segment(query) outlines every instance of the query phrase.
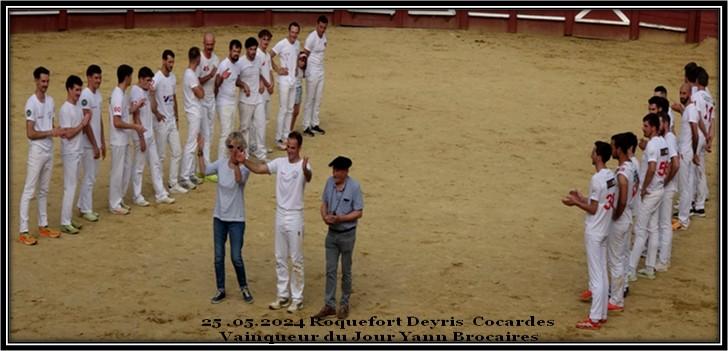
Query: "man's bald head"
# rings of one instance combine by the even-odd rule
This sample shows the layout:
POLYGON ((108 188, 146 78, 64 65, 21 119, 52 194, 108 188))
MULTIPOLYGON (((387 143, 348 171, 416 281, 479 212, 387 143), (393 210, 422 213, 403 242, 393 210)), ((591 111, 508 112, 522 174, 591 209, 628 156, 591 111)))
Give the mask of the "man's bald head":
POLYGON ((215 43, 215 39, 214 34, 208 32, 204 34, 203 39, 203 46, 206 56, 210 56, 214 50, 215 43))

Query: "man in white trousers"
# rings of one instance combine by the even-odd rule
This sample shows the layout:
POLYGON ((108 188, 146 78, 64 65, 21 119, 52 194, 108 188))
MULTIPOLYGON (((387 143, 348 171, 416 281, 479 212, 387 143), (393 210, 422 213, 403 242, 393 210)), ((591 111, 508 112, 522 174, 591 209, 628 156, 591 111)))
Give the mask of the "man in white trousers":
MULTIPOLYGON (((109 108, 111 121, 110 132, 110 140, 112 155, 112 161, 109 185, 109 208, 111 213, 124 216, 130 212, 130 207, 123 203, 123 198, 127 191, 131 178, 133 163, 129 142, 129 131, 134 131, 142 134, 145 130, 142 125, 133 124, 129 115, 130 111, 128 100, 124 93, 131 83, 132 67, 122 63, 117 70, 117 76, 118 84, 112 92, 109 108)), ((138 108, 132 104, 131 109, 138 108)))
POLYGON ((683 105, 682 109, 681 124, 678 143, 681 162, 681 166, 678 171, 679 193, 678 212, 676 221, 673 221, 673 230, 686 230, 690 224, 690 213, 695 190, 695 170, 697 159, 697 151, 699 143, 698 126, 699 114, 692 97, 692 88, 690 83, 684 83, 680 88, 680 101, 683 105))
POLYGON ((195 166, 195 154, 197 147, 197 137, 201 132, 202 106, 202 102, 204 98, 204 91, 195 72, 196 69, 200 62, 201 53, 198 47, 191 47, 188 52, 189 65, 185 71, 183 79, 184 107, 188 124, 188 131, 187 141, 184 148, 182 163, 181 179, 180 184, 188 190, 193 190, 202 182, 194 174, 195 166))
POLYGON ((61 141, 61 155, 63 160, 64 178, 64 182, 62 202, 60 228, 61 232, 68 234, 78 234, 80 227, 72 224, 72 220, 73 204, 76 191, 83 151, 82 141, 84 128, 88 125, 90 119, 90 115, 85 115, 78 103, 83 86, 83 82, 80 77, 72 75, 67 78, 65 85, 67 93, 67 98, 59 112, 59 121, 60 127, 64 129, 65 136, 61 141))
POLYGON ((271 55, 271 65, 278 75, 279 97, 280 104, 277 119, 276 140, 279 149, 286 150, 286 146, 284 140, 290 132, 290 127, 295 99, 295 74, 297 66, 297 61, 300 50, 300 45, 297 39, 300 29, 300 24, 293 22, 288 25, 288 36, 280 41, 272 48, 271 55), (280 65, 276 64, 274 59, 279 55, 280 65))
POLYGON ((238 90, 236 83, 239 73, 237 63, 239 59, 242 47, 241 41, 234 39, 229 42, 229 54, 219 65, 215 80, 215 84, 217 111, 220 121, 220 132, 218 150, 217 154, 219 158, 225 155, 226 145, 226 141, 230 134, 233 130, 234 118, 237 113, 238 103, 238 90))
POLYGON ((245 166, 256 174, 276 174, 276 202, 277 206, 275 228, 275 247, 277 282, 277 299, 269 305, 270 309, 277 310, 288 306, 287 312, 293 313, 302 309, 303 305, 304 277, 304 264, 303 247, 304 229, 303 196, 306 183, 310 182, 312 177, 312 170, 307 157, 301 157, 300 150, 303 140, 300 133, 293 131, 287 137, 287 157, 280 157, 266 163, 257 163, 249 159, 245 159, 245 166), (292 276, 289 270, 289 257, 292 262, 292 276))
POLYGON ((703 67, 698 67, 697 72, 696 81, 694 85, 697 89, 694 90, 693 96, 699 117, 698 125, 700 132, 698 150, 699 162, 695 168, 695 181, 696 185, 695 194, 695 202, 693 214, 699 217, 705 217, 705 202, 708 195, 708 189, 705 170, 705 157, 706 151, 710 152, 712 148, 713 130, 714 101, 711 95, 706 88, 708 84, 709 77, 706 71, 703 67))
POLYGON ((660 114, 661 122, 659 135, 663 137, 668 148, 669 166, 669 172, 665 175, 663 197, 658 212, 658 218, 659 248, 655 271, 660 272, 665 272, 669 269, 671 256, 673 230, 671 221, 672 217, 673 198, 677 190, 677 175, 681 166, 679 157, 677 140, 675 135, 670 130, 671 121, 667 111, 663 110, 660 114))
POLYGON ((46 94, 49 83, 50 71, 42 66, 36 68, 33 73, 36 88, 34 94, 30 96, 25 105, 26 133, 29 143, 26 180, 20 202, 19 241, 26 245, 33 245, 37 244, 37 239, 29 233, 28 225, 29 219, 29 204, 37 187, 39 187, 37 199, 38 215, 38 228, 40 236, 51 238, 59 238, 62 233, 48 227, 47 208, 47 197, 53 164, 53 137, 64 137, 65 133, 59 128, 54 127, 53 123, 55 107, 53 98, 46 94))
POLYGON ((325 33, 327 28, 328 20, 326 16, 322 15, 317 18, 316 29, 309 34, 304 44, 304 51, 308 56, 308 60, 306 74, 306 100, 304 110, 303 126, 305 134, 313 136, 314 131, 325 135, 325 130, 321 129, 319 118, 321 101, 323 96, 324 78, 324 56, 327 45, 327 38, 325 33))
POLYGON ((639 276, 651 279, 655 278, 656 255, 659 244, 659 234, 658 230, 659 216, 659 209, 664 191, 664 181, 669 171, 669 149, 664 139, 658 135, 661 126, 660 117, 656 114, 650 113, 643 118, 643 134, 649 140, 644 151, 640 169, 640 178, 642 182, 640 193, 640 203, 635 224, 635 237, 630 257, 628 272, 628 280, 633 281, 637 279, 635 271, 640 259, 643 249, 647 243, 647 256, 644 268, 638 271, 639 276))
MULTIPOLYGON (((203 154, 206 164, 211 164, 210 152, 211 138, 214 128, 214 123, 216 111, 215 90, 215 79, 220 61, 214 52, 215 44, 215 38, 213 34, 208 32, 203 35, 203 49, 199 64, 196 69, 196 73, 203 88, 205 95, 201 103, 201 117, 200 130, 204 140, 203 154)), ((215 181, 216 177, 212 177, 208 180, 215 181)), ((199 170, 199 174, 205 171, 199 170)))
POLYGON ((262 78, 261 66, 262 68, 263 58, 257 55, 257 49, 258 43, 255 38, 249 37, 245 42, 245 56, 237 62, 239 74, 236 84, 240 89, 239 100, 239 114, 240 118, 239 129, 243 134, 246 144, 249 148, 248 153, 260 160, 266 161, 266 149, 264 141, 265 131, 265 116, 264 103, 262 93, 265 89, 264 85, 261 82, 262 78))
POLYGON ((179 184, 180 161, 182 153, 178 128, 179 124, 178 106, 176 96, 176 77, 172 71, 175 63, 175 55, 173 51, 167 49, 162 52, 162 64, 161 69, 157 71, 153 79, 154 92, 150 95, 152 112, 155 116, 154 122, 160 167, 162 175, 167 146, 169 143, 171 154, 169 165, 168 188, 170 193, 184 194, 188 191, 179 184))
POLYGON ((145 66, 140 69, 138 75, 139 80, 137 85, 132 86, 130 94, 130 98, 133 106, 139 106, 136 110, 132 111, 134 124, 144 126, 145 132, 131 134, 135 144, 134 169, 132 176, 133 201, 137 206, 146 207, 150 204, 144 197, 142 193, 142 180, 145 166, 145 162, 149 164, 151 178, 155 194, 156 202, 162 204, 172 204, 175 200, 169 197, 167 192, 164 188, 161 175, 161 167, 159 161, 153 127, 153 115, 151 111, 151 104, 149 96, 149 91, 152 85, 152 81, 154 74, 151 69, 145 66))
POLYGON ((99 89, 102 82, 102 73, 101 68, 97 65, 93 64, 88 67, 86 72, 87 80, 87 87, 82 91, 80 99, 80 104, 84 114, 90 117, 89 123, 84 129, 84 136, 82 140, 83 151, 81 163, 84 171, 84 175, 81 181, 79 196, 77 204, 81 217, 90 222, 95 222, 99 220, 99 214, 93 210, 93 189, 96 181, 97 171, 100 163, 100 159, 105 159, 106 155, 106 147, 104 135, 103 120, 101 116, 101 112, 102 96, 99 89))
MULTIPOLYGON (((272 38, 272 33, 267 29, 262 29, 258 34, 259 46, 256 55, 263 57, 263 63, 261 69, 263 79, 261 82, 265 88, 263 94, 265 119, 267 124, 269 118, 271 94, 273 94, 275 87, 275 81, 272 72, 273 72, 271 56, 268 52, 269 45, 272 38)), ((265 148, 267 153, 272 152, 272 149, 265 148)), ((265 141, 265 132, 266 128, 264 128, 264 139, 265 141)))
POLYGON ((588 318, 575 324, 577 328, 595 330, 600 328, 607 320, 609 285, 607 267, 607 239, 611 225, 615 202, 617 182, 612 171, 607 168, 605 164, 610 158, 612 153, 610 145, 604 142, 597 141, 591 153, 592 162, 597 172, 592 176, 589 188, 589 196, 586 197, 576 190, 572 190, 561 202, 568 206, 577 206, 587 213, 585 220, 585 242, 589 280, 589 289, 592 293, 592 298, 590 312, 588 318))

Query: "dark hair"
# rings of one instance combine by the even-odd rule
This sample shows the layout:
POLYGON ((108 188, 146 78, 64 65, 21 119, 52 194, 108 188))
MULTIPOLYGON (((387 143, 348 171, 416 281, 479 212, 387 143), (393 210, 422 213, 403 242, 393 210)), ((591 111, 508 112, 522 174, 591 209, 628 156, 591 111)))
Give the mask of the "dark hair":
POLYGON ((126 78, 126 77, 131 76, 133 72, 133 68, 131 66, 124 64, 123 64, 118 67, 117 71, 117 75, 118 83, 122 83, 126 78))
POLYGON ((636 148, 638 144, 638 139, 636 135, 634 133, 630 132, 625 132, 627 133, 623 133, 627 142, 628 145, 632 152, 635 152, 636 148))
POLYGON ((288 29, 290 31, 292 27, 296 27, 300 29, 300 25, 296 22, 294 21, 289 24, 288 29))
POLYGON ((328 20, 326 16, 324 15, 320 15, 317 20, 317 23, 323 23, 328 24, 328 20))
POLYGON ((102 74, 102 70, 101 69, 98 65, 93 64, 89 66, 86 71, 86 76, 89 77, 93 76, 95 74, 102 74))
POLYGON ((163 60, 167 60, 170 55, 173 59, 175 56, 175 55, 173 51, 169 49, 165 49, 162 54, 162 58, 163 60))
POLYGON ((299 149, 302 145, 303 139, 301 133, 300 133, 297 131, 293 131, 289 133, 288 138, 291 139, 296 139, 298 143, 298 144, 299 149))
POLYGON ((665 87, 661 85, 658 86, 654 88, 654 92, 660 92, 666 95, 667 95, 667 91, 665 87))
POLYGON ((241 42, 237 39, 234 39, 230 41, 229 45, 229 49, 232 50, 234 48, 241 48, 242 46, 241 42))
POLYGON ((699 66, 693 62, 691 62, 686 65, 684 69, 685 73, 685 76, 689 82, 694 83, 695 83, 697 76, 697 70, 699 66))
POLYGON ((601 159, 604 163, 608 162, 611 157, 612 152, 611 145, 607 143, 600 141, 596 141, 594 144, 596 148, 596 152, 597 154, 601 159))
POLYGON ((662 111, 667 112, 669 109, 669 102, 666 98, 659 96, 653 96, 648 99, 648 104, 652 105, 653 104, 659 107, 662 111))
POLYGON ((153 71, 149 68, 145 66, 140 69, 138 74, 138 78, 153 78, 154 76, 154 75, 153 71))
POLYGON ((66 90, 70 89, 77 85, 79 86, 83 86, 83 82, 80 77, 79 77, 75 75, 70 75, 67 79, 65 83, 66 90))
POLYGON ((40 79, 40 76, 43 74, 48 75, 50 74, 49 70, 42 66, 38 66, 33 72, 34 79, 40 79))
POLYGON ((190 61, 194 60, 200 57, 201 55, 200 51, 198 47, 194 46, 195 47, 191 47, 188 52, 188 57, 190 61))
POLYGON ((258 41, 253 37, 249 37, 245 42, 245 48, 247 49, 254 46, 258 47, 258 41))
POLYGON ((267 29, 262 29, 258 34, 258 38, 261 39, 265 37, 272 38, 272 33, 267 29))
POLYGON ((698 67, 697 71, 696 78, 698 85, 699 85, 704 87, 708 85, 709 81, 709 76, 706 70, 702 67, 698 67))
POLYGON ((615 149, 620 150, 626 155, 630 146, 629 138, 628 133, 620 133, 615 135, 610 138, 614 141, 615 149))
POLYGON ((651 126, 656 128, 659 129, 660 123, 660 118, 658 114, 650 113, 643 117, 643 122, 646 122, 651 126))

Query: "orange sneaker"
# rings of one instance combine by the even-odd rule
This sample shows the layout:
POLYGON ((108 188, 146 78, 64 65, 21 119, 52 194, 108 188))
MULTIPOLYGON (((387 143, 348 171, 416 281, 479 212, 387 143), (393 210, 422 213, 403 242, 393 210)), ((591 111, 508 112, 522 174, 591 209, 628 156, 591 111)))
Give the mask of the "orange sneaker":
POLYGON ((600 329, 601 325, 601 321, 599 322, 595 322, 590 319, 591 318, 586 318, 586 319, 576 324, 576 328, 583 329, 597 330, 600 329))
POLYGON ((21 233, 18 240, 22 243, 29 246, 37 244, 37 239, 36 239, 27 232, 23 232, 25 233, 21 233))
POLYGON ((589 290, 584 290, 580 295, 581 302, 582 301, 587 302, 591 301, 592 296, 592 292, 589 290))
POLYGON ((621 312, 625 309, 623 308, 625 307, 617 305, 610 303, 608 303, 608 311, 612 311, 621 312))
POLYGON ((39 227, 39 234, 42 236, 50 238, 58 238, 62 235, 59 231, 52 229, 46 226, 47 227, 39 227))

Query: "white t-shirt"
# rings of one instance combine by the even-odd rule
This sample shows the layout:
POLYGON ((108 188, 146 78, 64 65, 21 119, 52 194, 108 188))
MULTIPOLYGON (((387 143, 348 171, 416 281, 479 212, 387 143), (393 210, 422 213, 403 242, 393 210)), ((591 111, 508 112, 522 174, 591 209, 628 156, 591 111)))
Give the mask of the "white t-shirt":
POLYGON ((714 102, 712 96, 705 90, 698 90, 695 94, 695 105, 698 112, 698 116, 702 119, 707 133, 713 120, 714 102))
POLYGON ((650 184, 646 185, 642 183, 642 188, 646 187, 647 192, 651 193, 655 191, 662 190, 664 185, 664 179, 668 170, 667 167, 669 163, 669 150, 664 138, 656 136, 650 139, 647 144, 643 153, 643 158, 640 170, 640 178, 642 182, 644 182, 649 162, 655 162, 656 166, 655 172, 650 184))
POLYGON ((320 38, 315 30, 308 35, 303 47, 310 52, 307 62, 307 70, 309 75, 322 74, 324 73, 324 55, 327 44, 326 32, 320 38))
POLYGON ((110 144, 116 146, 126 146, 129 142, 129 133, 124 129, 119 129, 115 127, 113 121, 115 117, 113 116, 121 116, 121 120, 127 123, 131 123, 129 113, 128 102, 123 90, 120 87, 116 86, 112 92, 110 99, 109 109, 110 117, 110 144))
POLYGON ((229 70, 230 74, 227 79, 223 79, 219 87, 217 97, 217 104, 222 106, 229 105, 235 105, 237 102, 238 89, 235 84, 239 74, 239 67, 230 61, 229 57, 223 60, 218 67, 217 75, 221 77, 224 72, 229 70))
MULTIPOLYGON (((201 60, 199 65, 197 66, 196 71, 198 78, 208 75, 215 67, 218 67, 220 61, 213 51, 210 58, 206 58, 204 53, 201 53, 201 60)), ((203 84, 202 84, 205 95, 202 101, 209 103, 214 102, 215 97, 214 92, 214 86, 215 78, 214 76, 203 84)))
MULTIPOLYGON (((678 156, 678 148, 676 136, 671 132, 668 131, 663 138, 668 148, 668 163, 669 165, 672 158, 678 156)), ((678 182, 677 175, 665 186, 665 191, 677 191, 677 180, 678 182)))
POLYGON ((199 80, 193 69, 187 68, 184 73, 184 101, 185 99, 184 106, 185 112, 188 114, 193 114, 196 116, 200 116, 201 106, 201 100, 194 95, 193 88, 199 86, 199 80))
MULTIPOLYGON (((83 121, 83 112, 79 104, 73 104, 67 101, 65 101, 59 112, 59 124, 61 128, 75 128, 83 121)), ((80 153, 83 151, 82 146, 82 141, 86 135, 81 132, 69 139, 65 138, 61 138, 61 154, 69 154, 80 153)))
MULTIPOLYGON (((623 175, 627 181, 627 199, 625 208, 622 216, 618 219, 619 221, 626 220, 631 220, 632 216, 632 210, 633 202, 639 191, 639 178, 638 171, 634 164, 629 159, 617 168, 617 175, 623 175)), ((619 191, 618 187, 615 191, 616 196, 615 203, 615 208, 619 199, 619 191)))
MULTIPOLYGON (((153 115, 151 109, 151 104, 149 100, 149 93, 137 85, 133 85, 130 92, 130 98, 132 105, 144 99, 145 103, 138 111, 141 124, 147 130, 143 133, 145 140, 154 137, 153 128, 153 115)), ((134 132, 131 134, 135 142, 139 140, 138 133, 134 132)))
MULTIPOLYGON (((26 121, 33 121, 34 125, 33 129, 36 131, 43 132, 51 131, 53 128, 53 122, 55 107, 53 98, 46 94, 44 103, 40 102, 35 94, 33 94, 28 99, 25 106, 25 111, 26 121)), ((53 142, 52 137, 45 137, 47 138, 33 140, 29 140, 31 146, 35 145, 39 147, 44 151, 51 152, 53 148, 53 142)))
MULTIPOLYGON (((98 88, 94 94, 87 86, 82 92, 79 101, 82 110, 90 110, 91 114, 91 118, 89 123, 93 132, 97 147, 101 147, 101 109, 102 97, 98 88)), ((92 149, 93 147, 84 133, 82 140, 83 148, 92 149)))
MULTIPOLYGON (((257 50, 256 57, 260 56, 263 60, 261 67, 261 73, 268 83, 272 83, 272 69, 271 58, 269 53, 265 52, 259 47, 257 50)), ((270 101, 270 95, 266 88, 262 94, 264 101, 270 101)))
MULTIPOLYGON (((692 155, 692 133, 690 123, 698 123, 698 111, 694 103, 689 103, 685 108, 682 114, 679 135, 679 148, 680 152, 684 155, 692 155)), ((684 160, 687 162, 692 162, 692 160, 684 160)), ((699 129, 697 133, 700 133, 699 129)))
POLYGON ((247 96, 241 88, 240 90, 239 97, 239 101, 243 103, 253 105, 261 103, 264 101, 262 95, 259 93, 261 70, 263 59, 256 54, 256 56, 252 62, 245 56, 241 57, 236 64, 239 70, 239 78, 250 88, 250 96, 247 96))
MULTIPOLYGON (((291 164, 287 157, 280 157, 268 162, 267 166, 270 174, 276 174, 276 196, 277 206, 285 210, 303 210, 303 195, 306 182, 302 167, 303 159, 291 164)), ((306 169, 311 170, 311 166, 309 162, 306 169)))
POLYGON ((292 45, 287 38, 284 38, 275 45, 271 50, 279 57, 280 67, 283 68, 287 68, 289 73, 288 75, 278 75, 278 82, 281 84, 287 84, 293 86, 295 83, 295 70, 297 66, 297 60, 300 49, 300 45, 297 39, 292 45))
POLYGON ((616 198, 617 182, 613 172, 605 167, 592 176, 589 189, 589 200, 598 202, 597 212, 593 215, 587 214, 585 220, 585 233, 589 235, 604 236, 608 235, 608 231, 612 220, 612 212, 617 205, 616 198))
MULTIPOLYGON (((156 72, 153 81, 155 89, 155 95, 157 106, 157 111, 161 114, 166 117, 166 121, 163 123, 176 123, 176 118, 174 110, 174 101, 176 86, 176 76, 171 71, 166 77, 161 70, 156 72)), ((155 123, 158 121, 154 118, 155 123)))
POLYGON ((216 194, 216 201, 213 216, 223 221, 245 222, 244 187, 251 172, 245 166, 241 165, 240 167, 242 179, 242 183, 236 183, 234 170, 229 167, 228 163, 229 157, 225 156, 210 164, 206 165, 205 174, 218 174, 218 180, 216 194))

